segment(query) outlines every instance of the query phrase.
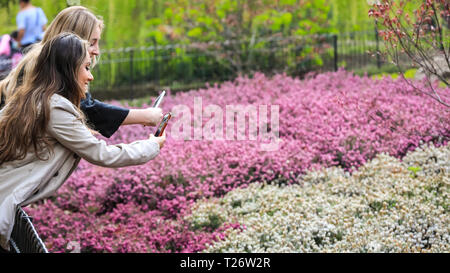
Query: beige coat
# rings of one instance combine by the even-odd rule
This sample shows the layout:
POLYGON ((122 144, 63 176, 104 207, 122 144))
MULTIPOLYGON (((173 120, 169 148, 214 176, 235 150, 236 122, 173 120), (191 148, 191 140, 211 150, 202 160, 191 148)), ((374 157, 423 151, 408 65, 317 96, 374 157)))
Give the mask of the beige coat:
POLYGON ((24 206, 41 199, 46 198, 54 194, 75 169, 82 158, 93 164, 106 167, 120 167, 143 164, 156 157, 159 153, 159 145, 155 141, 145 140, 136 141, 129 144, 107 145, 105 141, 97 139, 79 119, 79 114, 73 104, 65 98, 55 94, 51 99, 51 111, 47 134, 54 145, 54 154, 48 153, 48 160, 42 161, 37 158, 31 150, 25 159, 5 163, 0 166, 0 245, 5 249, 9 249, 9 241, 14 223, 15 213, 17 206, 24 206))

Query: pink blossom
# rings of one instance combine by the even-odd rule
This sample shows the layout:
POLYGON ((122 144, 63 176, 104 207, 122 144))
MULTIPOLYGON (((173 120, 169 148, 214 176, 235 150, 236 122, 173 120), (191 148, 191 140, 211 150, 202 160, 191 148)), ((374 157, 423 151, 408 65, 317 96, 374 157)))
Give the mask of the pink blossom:
MULTIPOLYGON (((171 95, 164 101, 164 111, 170 111, 174 105, 185 104, 193 111, 194 97, 202 97, 204 107, 210 104, 218 105, 224 109, 226 105, 280 105, 280 143, 278 152, 265 152, 260 150, 257 141, 184 141, 171 138, 169 124, 166 144, 157 158, 144 165, 124 168, 110 169, 94 166, 84 161, 53 198, 26 208, 27 212, 34 217, 35 226, 50 250, 54 252, 68 252, 67 246, 70 241, 79 242, 82 252, 195 252, 203 250, 212 241, 224 238, 226 229, 246 229, 228 218, 218 227, 204 227, 196 230, 184 220, 192 204, 198 199, 221 196, 238 187, 246 187, 249 183, 266 181, 270 183, 288 184, 296 182, 298 177, 310 169, 333 166, 340 166, 349 171, 354 170, 379 153, 384 152, 400 158, 423 142, 432 142, 438 145, 447 143, 450 138, 450 116, 447 108, 420 94, 416 94, 405 82, 387 77, 380 80, 356 76, 351 73, 341 70, 337 72, 321 74, 301 80, 283 75, 276 75, 271 78, 257 73, 252 78, 240 77, 234 81, 208 87, 204 89, 171 95)), ((123 126, 112 138, 104 141, 113 144, 147 138, 151 132, 147 126, 123 126)), ((448 87, 443 94, 450 98, 448 87)))

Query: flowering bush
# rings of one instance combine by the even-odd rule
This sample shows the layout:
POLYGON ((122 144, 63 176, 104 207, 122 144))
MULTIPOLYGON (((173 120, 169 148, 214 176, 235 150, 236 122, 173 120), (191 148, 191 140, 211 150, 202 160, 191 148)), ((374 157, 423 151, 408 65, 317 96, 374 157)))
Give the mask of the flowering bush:
MULTIPOLYGON (((187 223, 184 217, 189 213, 189 208, 199 199, 222 196, 236 188, 244 187, 254 182, 265 182, 275 184, 288 184, 297 183, 300 176, 308 171, 324 167, 338 166, 350 172, 382 152, 400 158, 423 142, 431 142, 437 145, 446 144, 450 138, 450 117, 448 109, 421 94, 415 94, 408 85, 388 77, 378 80, 357 76, 344 71, 322 74, 302 80, 280 75, 269 78, 259 73, 250 78, 242 77, 230 82, 200 90, 177 94, 166 98, 163 107, 166 112, 181 104, 186 105, 193 111, 194 97, 202 97, 203 108, 212 103, 223 108, 227 105, 279 105, 280 115, 279 135, 281 140, 278 151, 262 152, 257 141, 247 140, 177 140, 170 137, 171 125, 178 120, 176 116, 167 128, 168 138, 164 148, 156 159, 144 165, 117 169, 107 169, 91 165, 84 161, 53 198, 26 209, 33 216, 38 230, 52 251, 67 251, 67 244, 72 241, 80 242, 81 251, 192 252, 203 250, 208 243, 223 237, 227 229, 241 229, 240 224, 213 214, 207 225, 187 223)), ((104 139, 109 143, 129 142, 147 137, 152 132, 146 127, 134 125, 122 127, 111 139, 104 139)), ((449 98, 449 87, 441 92, 449 98)))
POLYGON ((425 94, 446 106, 450 108, 450 102, 439 96, 440 89, 435 89, 431 83, 437 80, 441 81, 443 85, 449 87, 448 74, 450 71, 450 57, 448 53, 450 49, 448 30, 450 23, 450 2, 446 0, 438 0, 416 1, 409 0, 403 1, 380 0, 375 2, 369 12, 369 16, 374 18, 381 26, 379 33, 383 38, 386 47, 385 52, 396 65, 400 72, 405 75, 404 64, 400 61, 402 56, 406 56, 415 67, 419 67, 417 78, 423 78, 430 83, 429 85, 415 86, 413 81, 405 80, 410 84, 415 87, 416 90, 425 94), (408 12, 408 10, 413 10, 413 12, 408 12))
POLYGON ((216 215, 237 221, 243 226, 242 230, 228 230, 225 239, 212 244, 204 251, 209 252, 391 252, 450 252, 449 200, 448 202, 450 171, 450 145, 437 147, 430 145, 409 154, 401 161, 385 154, 380 154, 351 175, 340 168, 334 167, 308 173, 295 185, 282 186, 254 183, 247 188, 234 190, 223 197, 198 202, 193 206, 191 215, 186 216, 186 220, 196 225, 209 221, 210 215, 216 215))

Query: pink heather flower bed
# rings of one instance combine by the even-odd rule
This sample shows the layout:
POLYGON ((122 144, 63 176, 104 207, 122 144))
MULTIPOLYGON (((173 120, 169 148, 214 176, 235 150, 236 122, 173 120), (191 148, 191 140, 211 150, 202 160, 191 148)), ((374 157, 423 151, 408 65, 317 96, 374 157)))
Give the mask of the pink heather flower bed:
MULTIPOLYGON (((224 230, 231 228, 245 228, 229 219, 229 223, 217 223, 211 226, 193 227, 183 220, 183 216, 189 213, 189 207, 198 199, 222 195, 238 187, 244 187, 252 182, 269 181, 276 183, 295 183, 297 177, 307 170, 338 165, 349 171, 362 165, 378 153, 385 152, 400 158, 409 150, 413 150, 422 142, 433 142, 438 145, 445 144, 450 140, 450 114, 448 109, 423 95, 417 94, 405 82, 387 77, 380 80, 356 76, 349 72, 341 71, 321 74, 301 80, 278 74, 271 78, 258 74, 251 79, 242 77, 230 82, 200 90, 177 94, 166 98, 163 104, 164 111, 170 111, 173 106, 181 104, 189 106, 193 112, 194 97, 202 97, 203 108, 212 103, 225 110, 225 105, 280 105, 280 137, 279 150, 272 152, 261 151, 258 141, 246 141, 176 140, 170 137, 171 127, 166 128, 168 139, 160 155, 154 160, 142 166, 113 169, 101 168, 82 161, 79 167, 53 198, 25 208, 33 218, 37 230, 51 252, 69 252, 68 244, 79 243, 82 252, 195 252, 203 250, 207 243, 224 237, 224 230)), ((154 131, 147 126, 124 126, 110 139, 104 139, 109 143, 129 142, 147 137, 154 131)), ((448 102, 450 96, 450 88, 441 91, 448 102)))

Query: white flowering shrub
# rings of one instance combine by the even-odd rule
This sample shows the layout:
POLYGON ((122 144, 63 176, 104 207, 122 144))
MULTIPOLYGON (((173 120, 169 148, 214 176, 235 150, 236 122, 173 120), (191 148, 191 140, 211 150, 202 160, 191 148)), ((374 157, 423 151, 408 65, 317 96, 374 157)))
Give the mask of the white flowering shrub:
POLYGON ((385 154, 380 154, 350 175, 338 168, 329 168, 309 173, 299 178, 299 184, 283 186, 263 183, 254 183, 245 188, 235 189, 222 197, 199 201, 192 207, 192 214, 184 218, 194 226, 211 226, 210 220, 219 217, 233 223, 240 222, 242 229, 228 229, 224 238, 213 243, 206 248, 204 252, 450 252, 449 190, 450 182, 450 144, 439 148, 429 145, 407 154, 401 161, 385 154))

